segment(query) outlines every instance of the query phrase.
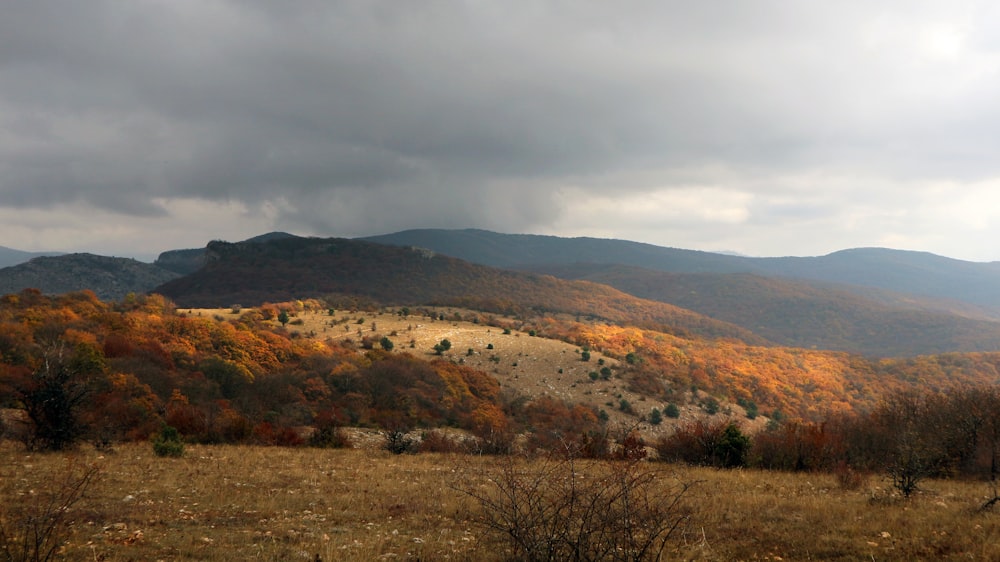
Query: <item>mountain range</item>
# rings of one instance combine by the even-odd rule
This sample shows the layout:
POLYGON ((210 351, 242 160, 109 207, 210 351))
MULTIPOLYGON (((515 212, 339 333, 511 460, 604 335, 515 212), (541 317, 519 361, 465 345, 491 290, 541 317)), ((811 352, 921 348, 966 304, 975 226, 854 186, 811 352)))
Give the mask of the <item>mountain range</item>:
POLYGON ((887 290, 926 297, 955 300, 1000 311, 1000 262, 978 263, 948 258, 929 253, 875 248, 848 249, 817 257, 772 257, 758 258, 663 247, 621 240, 494 233, 482 230, 446 230, 426 229, 369 237, 364 240, 385 244, 421 247, 476 263, 505 268, 523 268, 584 263, 625 265, 675 273, 713 273, 717 274, 750 273, 764 276, 811 280, 887 290))
POLYGON ((655 246, 631 241, 496 233, 482 230, 414 230, 356 240, 304 238, 277 231, 238 243, 210 242, 206 248, 165 251, 153 264, 82 254, 42 258, 0 270, 0 292, 15 292, 29 285, 51 293, 90 288, 103 298, 117 299, 130 292, 158 291, 184 306, 224 306, 324 296, 392 304, 457 304, 497 312, 546 312, 579 315, 701 337, 738 339, 750 343, 848 351, 874 356, 908 356, 942 352, 1000 350, 1000 263, 972 263, 924 253, 872 248, 846 250, 819 257, 754 258, 655 246))
POLYGON ((0 246, 0 268, 9 267, 23 263, 37 257, 62 255, 60 253, 54 252, 31 252, 0 246))

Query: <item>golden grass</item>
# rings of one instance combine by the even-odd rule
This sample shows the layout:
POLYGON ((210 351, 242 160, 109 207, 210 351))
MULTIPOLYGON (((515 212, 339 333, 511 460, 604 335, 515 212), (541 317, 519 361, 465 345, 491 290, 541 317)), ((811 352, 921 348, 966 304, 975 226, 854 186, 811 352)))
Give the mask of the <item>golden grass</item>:
MULTIPOLYGON (((500 465, 495 458, 439 455, 393 456, 378 451, 293 449, 234 446, 188 446, 183 459, 155 458, 149 444, 122 445, 111 454, 84 448, 73 454, 31 454, 8 442, 0 445, 0 513, 10 513, 40 497, 67 471, 68 458, 82 466, 98 463, 101 473, 72 511, 63 554, 68 560, 314 560, 317 554, 323 560, 502 560, 502 552, 474 521, 480 506, 460 490, 489 485, 487 478, 500 465)), ((666 559, 707 560, 1000 560, 1000 513, 976 512, 990 491, 984 483, 935 481, 926 483, 924 491, 908 501, 892 498, 875 478, 859 490, 841 490, 832 475, 729 471, 650 464, 649 469, 664 470, 685 482, 697 482, 685 500, 694 516, 667 548, 666 559)))

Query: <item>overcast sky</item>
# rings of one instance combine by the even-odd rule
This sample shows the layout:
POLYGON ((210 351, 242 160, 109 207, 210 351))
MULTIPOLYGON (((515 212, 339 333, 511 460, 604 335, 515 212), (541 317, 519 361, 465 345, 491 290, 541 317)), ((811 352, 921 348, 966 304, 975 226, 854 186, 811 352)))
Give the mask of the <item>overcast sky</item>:
POLYGON ((415 228, 480 228, 508 232, 621 238, 675 247, 763 255, 819 255, 850 247, 873 246, 920 250, 976 261, 1000 260, 1000 18, 997 2, 933 1, 552 1, 102 0, 5 0, 0 21, 0 245, 27 250, 59 250, 148 257, 167 249, 202 246, 211 239, 239 240, 273 230, 320 236, 362 236, 415 228))

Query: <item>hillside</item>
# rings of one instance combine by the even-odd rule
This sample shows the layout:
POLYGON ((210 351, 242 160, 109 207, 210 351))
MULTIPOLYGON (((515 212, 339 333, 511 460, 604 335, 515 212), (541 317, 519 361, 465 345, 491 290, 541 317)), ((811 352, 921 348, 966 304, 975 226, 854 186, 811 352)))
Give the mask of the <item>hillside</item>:
POLYGON ((743 327, 783 346, 848 351, 873 356, 907 356, 958 351, 1000 351, 1000 323, 983 319, 956 315, 954 311, 977 317, 977 310, 972 306, 905 297, 899 293, 871 290, 866 297, 837 285, 746 274, 678 274, 618 265, 577 264, 564 266, 534 267, 533 271, 554 275, 561 278, 587 280, 608 285, 638 297, 665 302, 743 327))
POLYGON ((154 290, 184 307, 220 307, 236 303, 247 305, 333 295, 358 302, 373 301, 388 305, 440 304, 462 306, 501 313, 561 313, 599 318, 616 323, 654 327, 680 335, 694 335, 711 338, 735 338, 750 343, 762 344, 767 342, 747 330, 664 303, 640 299, 603 285, 561 280, 548 276, 496 269, 426 252, 346 239, 281 238, 255 243, 212 242, 207 247, 207 264, 195 273, 166 283, 154 290))
POLYGON ((130 293, 142 294, 163 283, 177 277, 176 273, 134 259, 109 257, 83 253, 49 257, 38 257, 19 265, 0 269, 0 294, 16 293, 26 288, 35 288, 46 294, 59 294, 83 290, 92 290, 102 300, 120 300, 130 293))
POLYGON ((959 301, 1000 310, 1000 262, 978 263, 947 258, 928 253, 877 248, 850 249, 818 257, 753 258, 663 247, 621 240, 586 238, 563 238, 551 236, 503 234, 480 230, 428 230, 407 231, 365 238, 370 241, 401 246, 415 246, 478 263, 498 267, 518 267, 583 263, 628 265, 675 273, 752 273, 764 276, 797 278, 883 289, 898 292, 959 301))
MULTIPOLYGON (((508 318, 495 317, 486 322, 486 314, 466 309, 421 307, 404 315, 399 309, 383 309, 376 311, 338 311, 332 315, 326 311, 316 310, 293 313, 292 323, 284 327, 292 337, 345 345, 372 345, 383 336, 394 343, 394 353, 406 353, 425 360, 444 359, 492 375, 504 391, 511 395, 535 398, 545 397, 571 404, 581 404, 596 411, 604 410, 612 427, 636 425, 636 415, 644 415, 654 408, 664 409, 668 403, 664 396, 648 396, 629 388, 628 377, 629 365, 595 350, 587 362, 582 360, 579 346, 540 334, 532 337, 526 325, 508 318), (432 348, 444 338, 452 343, 451 349, 437 356, 432 348), (615 374, 607 378, 591 379, 590 373, 597 373, 606 366, 615 374), (623 399, 634 406, 634 413, 627 414, 618 408, 623 399), (510 326, 505 331, 500 325, 510 326)), ((233 319, 231 309, 192 309, 182 311, 193 317, 233 319)), ((648 437, 673 430, 681 420, 668 419, 658 426, 643 425, 641 429, 648 437)), ((684 422, 706 416, 694 402, 687 400, 679 405, 684 422)), ((748 428, 761 428, 766 420, 759 417, 755 423, 745 419, 742 409, 734 405, 733 409, 748 428)), ((252 310, 244 309, 240 312, 252 314, 252 310)))

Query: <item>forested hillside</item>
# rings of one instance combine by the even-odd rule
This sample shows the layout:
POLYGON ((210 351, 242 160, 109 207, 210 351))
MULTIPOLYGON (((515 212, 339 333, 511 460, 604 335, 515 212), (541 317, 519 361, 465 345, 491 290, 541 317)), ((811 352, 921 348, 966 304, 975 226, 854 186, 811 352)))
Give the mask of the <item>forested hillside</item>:
POLYGON ((571 282, 548 276, 495 269, 423 251, 345 239, 283 238, 256 243, 237 243, 214 242, 208 245, 208 261, 201 270, 158 287, 155 291, 168 297, 180 306, 217 307, 235 304, 251 305, 304 298, 335 297, 346 302, 394 305, 436 304, 463 306, 497 313, 527 315, 562 313, 603 319, 610 322, 648 327, 677 334, 717 338, 734 338, 751 343, 766 344, 766 340, 745 329, 664 303, 640 299, 603 285, 587 282, 571 282))
POLYGON ((165 282, 178 277, 177 273, 129 258, 117 258, 84 253, 54 256, 42 256, 18 265, 0 269, 0 294, 14 293, 26 288, 38 289, 44 293, 53 295, 90 289, 102 299, 120 300, 130 293, 144 293, 165 282))
POLYGON ((769 340, 784 346, 846 351, 880 357, 910 356, 940 353, 1000 350, 1000 324, 972 305, 907 297, 903 294, 872 290, 865 296, 838 285, 745 274, 670 273, 619 265, 578 264, 562 266, 540 266, 531 269, 567 279, 587 280, 608 285, 638 297, 665 302, 743 327, 769 340))

